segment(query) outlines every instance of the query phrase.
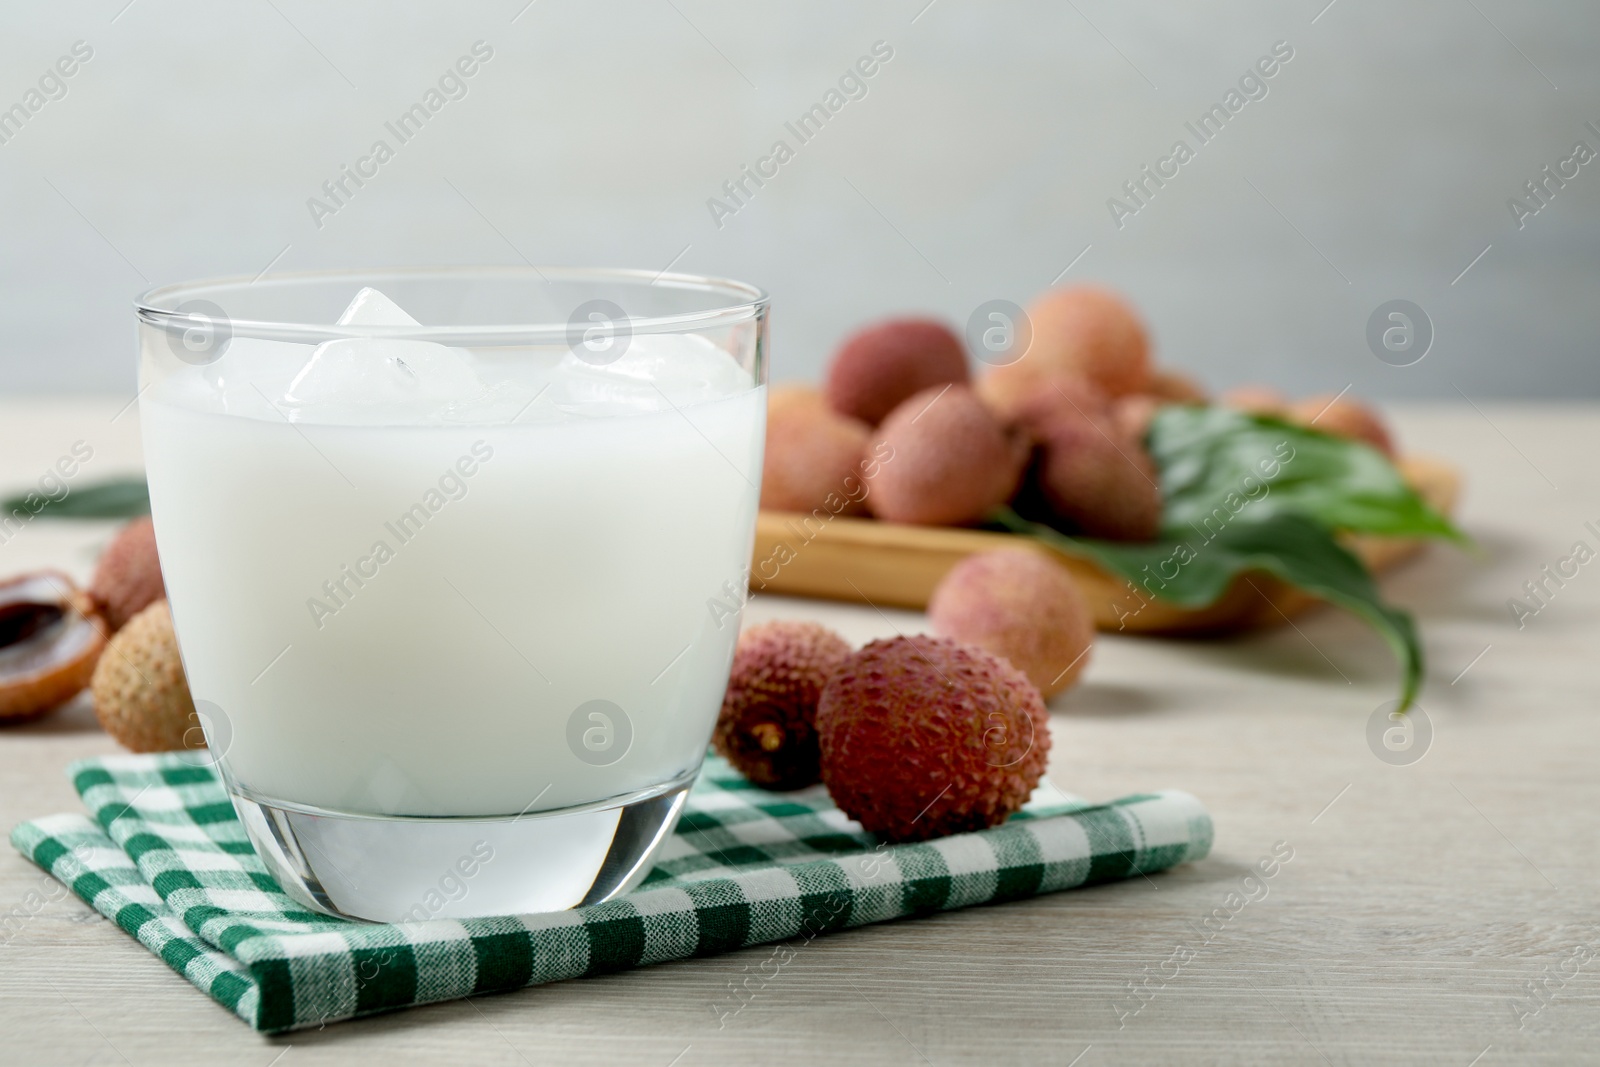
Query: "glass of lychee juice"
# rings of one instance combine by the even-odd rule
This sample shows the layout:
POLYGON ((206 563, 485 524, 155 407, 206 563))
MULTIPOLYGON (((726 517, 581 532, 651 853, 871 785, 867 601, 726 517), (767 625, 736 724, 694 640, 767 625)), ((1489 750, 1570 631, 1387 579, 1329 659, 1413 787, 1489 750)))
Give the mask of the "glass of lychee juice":
POLYGON ((638 883, 675 823, 706 750, 729 674, 753 540, 764 439, 766 294, 742 283, 654 272, 472 268, 309 273, 198 282, 156 289, 139 299, 140 413, 155 531, 184 667, 213 762, 252 844, 287 893, 319 911, 384 922, 560 910, 607 899, 638 883))

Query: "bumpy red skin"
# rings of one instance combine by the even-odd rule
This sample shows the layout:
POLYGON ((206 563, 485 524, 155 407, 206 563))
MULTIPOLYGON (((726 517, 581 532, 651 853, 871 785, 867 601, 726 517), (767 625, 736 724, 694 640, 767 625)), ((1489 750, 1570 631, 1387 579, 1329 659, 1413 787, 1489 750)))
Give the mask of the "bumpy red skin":
POLYGON ((916 841, 998 825, 1024 804, 1044 772, 1051 740, 1043 698, 1022 673, 1000 658, 977 648, 943 638, 920 636, 874 641, 856 653, 836 672, 823 691, 816 718, 824 780, 834 801, 844 813, 887 842, 916 841))
POLYGON ((752 783, 774 790, 794 790, 818 783, 821 779, 815 724, 817 705, 822 689, 835 670, 850 657, 851 646, 836 633, 817 623, 780 621, 753 626, 740 635, 728 688, 713 738, 714 748, 752 783), (776 741, 776 748, 762 744, 763 740, 776 741))
POLYGON ((875 426, 907 398, 931 386, 970 380, 963 342, 946 325, 934 320, 909 318, 890 320, 867 327, 848 337, 834 355, 826 376, 823 392, 830 406, 839 413, 875 426))
POLYGON ((166 597, 151 519, 147 516, 131 522, 120 530, 100 557, 88 591, 113 631, 118 630, 130 619, 152 603, 166 597))
POLYGON ((1030 443, 1024 435, 1007 430, 966 385, 933 386, 907 399, 881 424, 871 446, 873 454, 891 457, 882 462, 867 502, 872 514, 886 521, 925 525, 960 525, 978 521, 1013 495, 1026 465, 1030 443))

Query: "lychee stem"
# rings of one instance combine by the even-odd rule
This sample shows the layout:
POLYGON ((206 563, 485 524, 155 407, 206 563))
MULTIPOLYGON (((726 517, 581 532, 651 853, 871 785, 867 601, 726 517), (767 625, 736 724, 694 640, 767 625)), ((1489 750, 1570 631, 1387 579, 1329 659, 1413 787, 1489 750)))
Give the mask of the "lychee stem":
POLYGON ((763 751, 773 752, 782 746, 783 739, 783 731, 777 725, 770 723, 757 723, 750 728, 751 733, 763 751))

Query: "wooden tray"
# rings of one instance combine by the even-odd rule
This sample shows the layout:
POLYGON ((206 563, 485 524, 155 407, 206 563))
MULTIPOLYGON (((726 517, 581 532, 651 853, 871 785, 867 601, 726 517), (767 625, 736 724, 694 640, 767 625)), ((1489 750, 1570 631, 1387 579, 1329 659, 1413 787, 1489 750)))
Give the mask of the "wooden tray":
MULTIPOLYGON (((1089 561, 1019 535, 957 528, 916 526, 845 517, 822 520, 798 513, 762 511, 758 519, 750 587, 754 591, 919 609, 925 608, 935 586, 954 565, 970 554, 1005 547, 1020 547, 1046 554, 1066 566, 1084 592, 1101 630, 1154 633, 1194 633, 1241 630, 1283 623, 1317 603, 1316 599, 1265 573, 1241 575, 1219 601, 1204 609, 1184 609, 1159 601, 1135 601, 1125 582, 1089 561)), ((1449 516, 1455 509, 1460 487, 1459 471, 1440 460, 1408 456, 1397 463, 1406 479, 1433 508, 1449 516)), ((1421 540, 1351 535, 1342 540, 1376 574, 1417 554, 1427 543, 1421 540)))

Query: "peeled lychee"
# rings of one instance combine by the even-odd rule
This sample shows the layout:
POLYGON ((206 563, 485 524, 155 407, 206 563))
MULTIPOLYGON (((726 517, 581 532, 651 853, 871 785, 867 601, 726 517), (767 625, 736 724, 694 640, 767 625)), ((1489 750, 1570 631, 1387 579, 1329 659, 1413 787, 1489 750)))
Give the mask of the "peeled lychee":
POLYGON ((1093 616, 1067 569, 1033 551, 1003 549, 971 555, 955 566, 936 587, 926 609, 934 630, 942 636, 980 647, 1004 659, 1023 672, 1046 699, 1072 686, 1087 663, 1095 632, 1093 616))
POLYGON ((821 781, 815 722, 818 700, 825 683, 851 653, 850 645, 833 631, 817 623, 778 621, 755 625, 740 634, 730 679, 713 739, 716 750, 753 783, 768 789, 793 790, 821 781))
POLYGON ((966 385, 933 386, 907 399, 889 415, 878 429, 872 445, 874 455, 883 457, 867 504, 874 515, 888 521, 929 525, 958 525, 977 521, 1012 497, 1029 454, 1026 436, 1007 430, 966 385))
POLYGON ((930 386, 968 381, 969 375, 963 343, 947 326, 935 320, 910 318, 884 321, 862 329, 848 337, 831 359, 823 392, 830 406, 841 414, 875 426, 908 397, 930 386))
POLYGON ((818 390, 797 386, 776 387, 769 396, 760 506, 771 510, 808 512, 823 508, 834 514, 863 514, 865 489, 859 467, 870 432, 865 424, 832 411, 818 390))
POLYGON ((160 600, 142 610, 111 638, 96 667, 91 684, 96 716, 108 733, 133 752, 153 752, 198 747, 203 736, 183 670, 167 601, 160 600))
POLYGON ((939 637, 919 636, 873 641, 845 661, 823 690, 817 717, 823 778, 837 807, 872 833, 890 842, 914 841, 994 827, 1022 807, 1043 774, 1050 745, 1047 714, 1039 692, 1016 667, 982 649, 939 637))
POLYGON ((147 515, 129 523, 118 532, 101 555, 88 591, 113 631, 118 630, 146 606, 166 596, 158 556, 152 520, 147 515))
POLYGON ((1350 397, 1325 394, 1296 401, 1289 407, 1288 418, 1292 421, 1323 432, 1370 444, 1392 459, 1396 453, 1393 440, 1382 419, 1372 408, 1350 397))

